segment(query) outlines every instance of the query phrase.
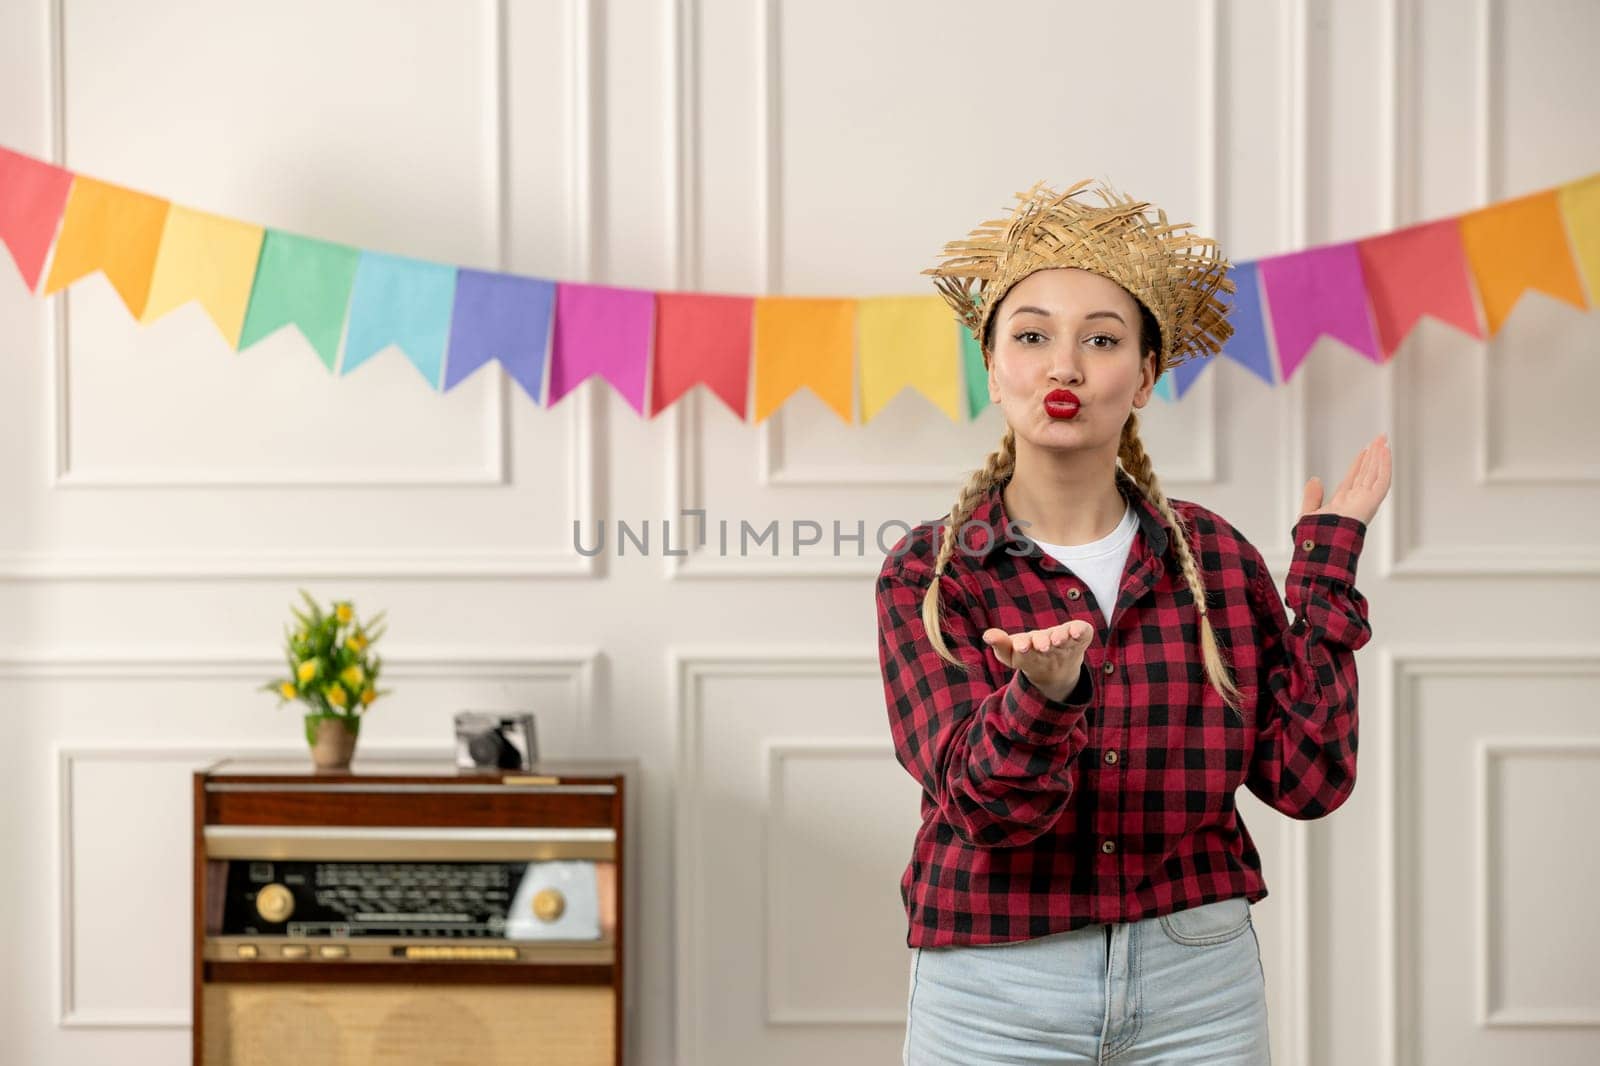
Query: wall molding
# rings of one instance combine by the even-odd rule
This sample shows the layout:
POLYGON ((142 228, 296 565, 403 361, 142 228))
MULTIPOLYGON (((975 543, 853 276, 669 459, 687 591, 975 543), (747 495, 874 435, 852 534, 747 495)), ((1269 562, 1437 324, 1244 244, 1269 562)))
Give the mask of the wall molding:
MULTIPOLYGON (((1510 677, 1547 678, 1555 674, 1600 679, 1600 644, 1539 645, 1510 652, 1501 644, 1444 646, 1385 646, 1379 650, 1382 689, 1378 750, 1386 752, 1379 777, 1379 895, 1380 1066, 1412 1066, 1423 1061, 1418 1020, 1420 969, 1416 931, 1418 902, 1406 888, 1416 883, 1414 860, 1418 830, 1413 821, 1419 798, 1414 789, 1419 751, 1415 734, 1415 681, 1430 677, 1510 677)), ((1483 863, 1472 864, 1478 875, 1475 958, 1481 970, 1488 956, 1484 937, 1483 863)), ((1479 813, 1484 809, 1483 759, 1479 760, 1479 813)), ((1484 991, 1480 984, 1474 999, 1474 1013, 1483 1013, 1484 991)), ((1487 841, 1481 820, 1477 830, 1480 853, 1487 841)))
POLYGON ((793 645, 758 646, 732 645, 668 648, 671 702, 669 710, 675 765, 673 863, 674 922, 672 940, 677 988, 675 1053, 677 1063, 705 1062, 700 1016, 706 983, 702 958, 705 926, 703 888, 696 874, 703 854, 704 843, 695 813, 701 802, 702 687, 707 680, 718 678, 752 678, 774 680, 821 678, 879 678, 881 669, 875 656, 847 646, 798 649, 793 645))

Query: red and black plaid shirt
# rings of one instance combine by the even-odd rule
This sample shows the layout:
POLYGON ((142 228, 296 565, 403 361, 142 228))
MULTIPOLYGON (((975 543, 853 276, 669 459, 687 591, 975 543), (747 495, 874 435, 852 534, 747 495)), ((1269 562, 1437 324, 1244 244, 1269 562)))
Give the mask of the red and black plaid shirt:
POLYGON ((882 675, 897 760, 922 784, 922 820, 901 886, 912 948, 1015 941, 1105 922, 1128 922, 1243 894, 1252 903, 1268 895, 1258 854, 1234 804, 1239 785, 1293 819, 1317 819, 1340 806, 1355 786, 1357 749, 1357 671, 1353 653, 1371 638, 1366 599, 1352 586, 1367 524, 1333 513, 1297 519, 1286 593, 1293 624, 1261 555, 1231 523, 1196 503, 1168 498, 1190 527, 1193 556, 1204 577, 1213 632, 1242 696, 1243 722, 1227 710, 1203 670, 1195 606, 1159 512, 1120 467, 1116 482, 1140 520, 1108 628, 1088 585, 1009 524, 997 486, 976 509, 941 577, 942 631, 950 651, 975 668, 968 674, 937 657, 920 618, 942 526, 919 526, 890 551, 875 586, 882 675), (992 626, 1013 634, 1070 620, 1083 619, 1096 628, 1074 691, 1063 701, 1049 700, 1021 672, 1005 668, 980 638, 992 626))

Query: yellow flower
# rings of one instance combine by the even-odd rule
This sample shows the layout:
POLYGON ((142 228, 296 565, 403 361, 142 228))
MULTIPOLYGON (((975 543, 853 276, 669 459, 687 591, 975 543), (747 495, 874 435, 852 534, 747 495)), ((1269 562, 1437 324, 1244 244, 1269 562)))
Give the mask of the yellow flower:
POLYGON ((338 685, 333 685, 327 691, 327 696, 330 703, 335 706, 341 708, 345 708, 348 702, 344 689, 338 685))
POLYGON ((302 684, 311 681, 316 675, 318 671, 318 662, 315 660, 306 660, 299 663, 297 670, 297 675, 298 679, 302 684))
POLYGON ((350 636, 346 643, 348 648, 353 651, 359 653, 367 648, 368 642, 363 632, 357 631, 350 636))
POLYGON ((284 699, 294 699, 297 695, 297 690, 295 685, 291 682, 285 682, 280 683, 279 689, 284 699))
POLYGON ((361 692, 360 701, 364 706, 369 705, 376 699, 377 695, 375 691, 372 687, 368 686, 361 692))
POLYGON ((353 612, 351 606, 347 603, 340 603, 336 605, 335 612, 336 618, 340 624, 345 624, 350 622, 353 616, 353 612))
POLYGON ((359 664, 350 664, 340 674, 340 678, 350 689, 354 690, 360 687, 365 679, 364 672, 359 664))

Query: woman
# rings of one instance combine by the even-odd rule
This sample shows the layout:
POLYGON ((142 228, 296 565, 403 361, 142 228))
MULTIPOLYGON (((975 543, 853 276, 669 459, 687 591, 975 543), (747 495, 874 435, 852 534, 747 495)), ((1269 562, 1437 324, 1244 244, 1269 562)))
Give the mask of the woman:
POLYGON ((1365 533, 1389 487, 1391 459, 1383 436, 1364 449, 1326 503, 1316 477, 1306 485, 1286 584, 1292 625, 1261 555, 1234 526, 1202 505, 1165 496, 1139 437, 1137 416, 1162 373, 1187 358, 1213 356, 1232 332, 1221 295, 1234 290, 1214 243, 1146 215, 1146 205, 1099 186, 1100 206, 1079 200, 1083 181, 1061 194, 1036 184, 1011 213, 946 246, 942 264, 926 272, 982 346, 991 401, 1001 406, 1008 426, 1000 446, 968 481, 941 527, 910 532, 888 555, 876 585, 882 671, 897 760, 923 785, 922 822, 902 884, 912 952, 904 1059, 911 1066, 1037 1062, 1269 1063, 1264 974, 1249 907, 1267 895, 1258 854, 1233 802, 1239 785, 1293 819, 1324 817, 1348 798, 1356 777, 1357 677, 1353 653, 1370 639, 1366 601, 1352 584, 1365 533))

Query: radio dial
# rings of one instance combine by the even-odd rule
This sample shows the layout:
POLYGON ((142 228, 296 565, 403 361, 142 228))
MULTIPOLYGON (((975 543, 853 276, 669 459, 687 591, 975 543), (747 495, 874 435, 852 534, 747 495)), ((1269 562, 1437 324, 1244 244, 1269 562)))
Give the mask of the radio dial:
POLYGON ((565 901, 564 896, 560 890, 553 888, 545 888, 536 893, 532 902, 532 908, 535 915, 541 920, 547 922, 553 922, 561 916, 565 908, 565 901))
POLYGON ((262 887, 257 893, 255 903, 258 914, 267 922, 280 923, 288 919, 294 910, 294 898, 292 893, 285 885, 278 883, 271 883, 262 887))

